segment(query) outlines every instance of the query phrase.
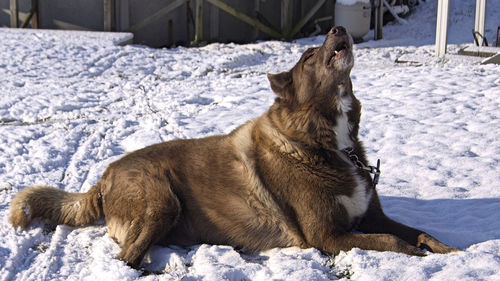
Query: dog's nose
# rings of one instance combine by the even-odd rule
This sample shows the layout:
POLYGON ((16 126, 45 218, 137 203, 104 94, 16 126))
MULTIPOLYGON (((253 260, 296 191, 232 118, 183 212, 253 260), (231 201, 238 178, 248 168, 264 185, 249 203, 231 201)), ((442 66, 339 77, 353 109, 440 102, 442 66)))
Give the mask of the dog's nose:
POLYGON ((332 28, 329 32, 330 34, 338 36, 341 36, 346 34, 346 29, 344 27, 340 26, 336 26, 332 28))

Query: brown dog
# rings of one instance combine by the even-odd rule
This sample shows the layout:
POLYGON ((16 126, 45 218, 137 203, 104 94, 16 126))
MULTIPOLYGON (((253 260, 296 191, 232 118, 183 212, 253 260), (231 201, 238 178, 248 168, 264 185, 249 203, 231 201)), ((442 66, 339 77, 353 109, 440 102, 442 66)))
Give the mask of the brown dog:
POLYGON ((24 189, 12 200, 10 221, 15 226, 26 227, 36 218, 53 223, 83 226, 104 218, 110 235, 120 243, 122 249, 118 257, 137 268, 144 255, 153 243, 187 245, 202 243, 226 244, 251 250, 262 250, 277 247, 314 247, 326 252, 335 253, 357 247, 364 249, 399 252, 414 255, 422 255, 421 247, 437 253, 446 253, 457 250, 440 242, 426 233, 395 222, 383 213, 370 174, 363 169, 367 163, 363 147, 358 138, 361 105, 353 94, 350 73, 353 63, 352 40, 343 27, 333 27, 321 47, 308 49, 291 71, 268 76, 272 89, 278 96, 271 108, 260 117, 241 126, 228 135, 196 139, 171 141, 150 146, 129 154, 109 165, 99 182, 86 193, 68 193, 58 189, 42 186, 24 189), (347 155, 342 151, 349 147, 354 151, 347 155), (349 159, 354 156, 358 158, 358 163, 349 159), (353 229, 364 233, 352 233, 353 229))

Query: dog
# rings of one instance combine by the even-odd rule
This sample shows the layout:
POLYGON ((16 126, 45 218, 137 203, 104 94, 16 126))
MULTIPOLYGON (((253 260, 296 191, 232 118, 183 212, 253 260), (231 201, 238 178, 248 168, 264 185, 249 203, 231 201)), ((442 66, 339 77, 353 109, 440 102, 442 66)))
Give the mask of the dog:
POLYGON ((175 140, 153 145, 128 154, 109 165, 100 179, 87 193, 69 193, 46 185, 22 189, 12 200, 10 210, 10 221, 13 226, 25 228, 34 220, 43 220, 53 224, 66 224, 72 226, 86 226, 104 218, 109 235, 119 243, 122 249, 117 257, 136 269, 139 265, 152 244, 186 246, 203 243, 229 245, 251 251, 294 246, 305 248, 313 247, 325 252, 334 254, 357 247, 366 250, 391 251, 419 256, 425 255, 424 249, 437 253, 448 253, 458 250, 442 243, 425 232, 404 225, 390 219, 383 212, 373 180, 365 167, 369 167, 363 146, 358 137, 361 107, 360 103, 353 94, 350 73, 354 63, 352 38, 343 27, 333 27, 328 33, 322 46, 306 50, 298 62, 290 71, 267 75, 272 90, 277 96, 270 109, 261 116, 242 125, 229 134, 197 139, 175 140))

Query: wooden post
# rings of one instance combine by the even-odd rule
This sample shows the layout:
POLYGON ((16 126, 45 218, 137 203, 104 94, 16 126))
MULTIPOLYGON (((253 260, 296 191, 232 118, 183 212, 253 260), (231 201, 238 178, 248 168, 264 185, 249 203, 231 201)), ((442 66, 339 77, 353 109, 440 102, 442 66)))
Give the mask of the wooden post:
POLYGON ((449 0, 438 0, 437 18, 436 29, 436 36, 435 53, 438 57, 442 56, 446 54, 447 40, 447 27, 448 23, 449 5, 449 0))
POLYGON ((37 29, 39 28, 39 24, 38 19, 39 21, 38 10, 38 0, 31 0, 31 5, 33 13, 31 20, 31 24, 32 28, 37 29))
POLYGON ((10 24, 12 28, 17 28, 19 23, 19 15, 18 4, 18 0, 10 0, 10 24))
MULTIPOLYGON (((475 32, 477 32, 483 36, 485 36, 485 29, 486 9, 486 0, 476 0, 475 20, 474 31, 475 32)), ((483 46, 484 42, 484 38, 480 36, 475 36, 478 40, 479 46, 483 46)))
POLYGON ((377 1, 374 15, 375 13, 375 21, 374 36, 374 40, 379 40, 383 38, 383 31, 382 33, 383 25, 383 0, 378 0, 378 3, 377 1))
POLYGON ((104 31, 112 31, 113 29, 113 8, 114 10, 113 0, 103 0, 104 12, 104 19, 103 26, 104 31))
POLYGON ((37 0, 32 0, 32 7, 29 14, 28 15, 24 20, 21 25, 21 28, 26 28, 31 20, 32 28, 38 28, 37 15, 37 0))
POLYGON ((174 42, 173 31, 174 33, 173 22, 170 18, 168 21, 167 30, 167 46, 169 47, 173 46, 174 42))
POLYGON ((203 39, 203 0, 196 0, 195 5, 195 32, 194 43, 198 43, 202 41, 203 39))
POLYGON ((292 26, 293 6, 293 0, 282 0, 281 3, 281 33, 288 39, 290 39, 289 36, 291 32, 292 26))

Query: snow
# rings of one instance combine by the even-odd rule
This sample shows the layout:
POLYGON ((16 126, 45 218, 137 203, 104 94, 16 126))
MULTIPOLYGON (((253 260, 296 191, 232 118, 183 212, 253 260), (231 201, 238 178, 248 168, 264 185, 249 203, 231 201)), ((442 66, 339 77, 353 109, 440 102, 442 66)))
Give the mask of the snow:
MULTIPOLYGON (((433 57, 436 7, 437 1, 422 2, 404 25, 390 24, 384 27, 384 39, 355 45, 356 63, 352 72, 354 90, 363 105, 360 137, 365 143, 370 160, 382 159, 382 175, 377 188, 386 214, 401 222, 422 229, 444 242, 464 250, 456 254, 410 257, 402 254, 354 249, 332 257, 313 249, 274 249, 257 253, 247 253, 222 245, 199 245, 188 248, 154 246, 145 259, 145 268, 158 273, 145 276, 116 259, 120 247, 107 235, 103 224, 82 228, 59 226, 54 228, 37 222, 25 231, 12 228, 8 221, 8 210, 13 196, 26 185, 47 184, 73 192, 85 192, 96 182, 107 165, 125 153, 157 142, 227 133, 242 123, 263 113, 275 99, 266 79, 266 72, 275 73, 290 69, 308 47, 321 44, 324 36, 302 39, 291 43, 272 41, 244 45, 214 44, 199 48, 153 49, 137 45, 117 46, 129 38, 127 34, 0 29, 0 280, 268 280, 330 280, 340 278, 365 280, 500 280, 500 95, 500 65, 480 65, 477 59, 452 55, 441 58, 433 57), (415 62, 395 63, 401 56, 410 56, 415 62)), ((449 39, 451 54, 472 41, 471 29, 474 23, 474 1, 451 1, 449 39)), ((494 42, 500 9, 500 1, 488 1, 486 31, 489 42, 494 42)))

